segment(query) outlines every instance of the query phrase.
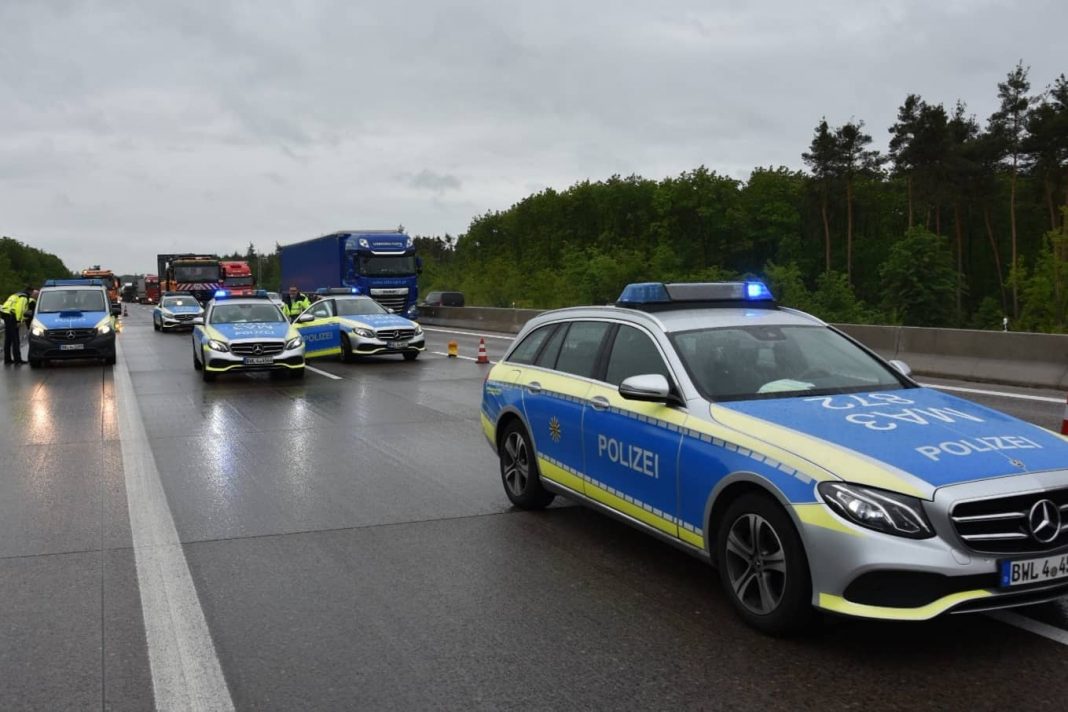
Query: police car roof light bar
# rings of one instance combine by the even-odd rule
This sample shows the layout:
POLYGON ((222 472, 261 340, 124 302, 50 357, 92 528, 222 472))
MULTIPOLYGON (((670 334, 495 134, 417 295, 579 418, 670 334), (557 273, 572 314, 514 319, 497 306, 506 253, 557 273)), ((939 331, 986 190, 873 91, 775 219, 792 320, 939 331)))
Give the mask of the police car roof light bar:
POLYGON ((325 287, 321 287, 316 290, 316 294, 323 295, 342 295, 359 294, 360 292, 358 288, 354 287, 333 287, 329 288, 325 287))
POLYGON ((616 306, 652 311, 705 307, 764 308, 773 309, 777 307, 772 294, 764 283, 754 280, 742 282, 668 283, 635 283, 626 286, 616 302, 616 306))
POLYGON ((70 279, 51 279, 45 280, 43 287, 70 286, 95 286, 102 287, 106 286, 103 280, 95 278, 74 278, 70 279))

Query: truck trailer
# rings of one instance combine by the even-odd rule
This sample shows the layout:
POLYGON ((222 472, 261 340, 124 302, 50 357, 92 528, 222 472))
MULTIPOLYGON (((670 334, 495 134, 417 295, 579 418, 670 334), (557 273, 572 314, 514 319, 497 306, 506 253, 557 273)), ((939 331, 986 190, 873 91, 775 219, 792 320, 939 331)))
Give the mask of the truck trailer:
POLYGON ((337 232, 301 242, 280 246, 281 290, 294 286, 306 293, 312 293, 321 288, 348 288, 369 296, 384 307, 409 318, 417 316, 416 302, 418 294, 417 277, 421 270, 421 258, 417 256, 413 238, 399 230, 350 230, 337 232))

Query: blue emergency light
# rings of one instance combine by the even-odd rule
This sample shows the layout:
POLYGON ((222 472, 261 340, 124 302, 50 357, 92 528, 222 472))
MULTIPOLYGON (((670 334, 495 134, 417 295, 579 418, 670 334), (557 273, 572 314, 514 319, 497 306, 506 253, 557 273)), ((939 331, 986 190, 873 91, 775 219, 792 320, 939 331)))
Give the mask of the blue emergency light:
POLYGON ((225 290, 216 290, 213 295, 215 299, 226 298, 230 296, 229 291, 225 290))
POLYGON ((316 290, 316 294, 321 295, 339 295, 360 294, 359 288, 355 287, 321 287, 316 290))
POLYGON ((69 279, 51 279, 45 280, 43 287, 72 286, 93 286, 102 287, 106 286, 102 280, 97 278, 73 278, 69 279))
POLYGON ((774 298, 767 286, 760 281, 750 280, 743 282, 664 283, 655 282, 633 283, 626 286, 616 302, 616 306, 647 310, 659 310, 704 307, 748 307, 775 308, 774 298))

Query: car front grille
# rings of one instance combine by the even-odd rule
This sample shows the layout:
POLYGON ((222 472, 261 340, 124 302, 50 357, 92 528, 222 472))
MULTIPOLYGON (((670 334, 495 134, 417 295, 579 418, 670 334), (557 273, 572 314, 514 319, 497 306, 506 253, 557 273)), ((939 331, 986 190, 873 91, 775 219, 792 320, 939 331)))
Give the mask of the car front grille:
POLYGON ((284 350, 284 342, 245 342, 239 343, 231 344, 230 349, 233 354, 241 356, 267 356, 279 354, 284 350), (259 346, 259 351, 256 350, 259 346))
POLYGON ((92 338, 97 335, 96 329, 86 329, 55 329, 46 331, 45 336, 50 340, 59 342, 76 341, 84 341, 92 338))
POLYGON ((192 313, 182 313, 180 314, 174 314, 171 318, 177 321, 184 322, 192 322, 192 320, 201 315, 192 313))
POLYGON ((383 329, 376 332, 377 338, 381 340, 393 341, 398 340, 407 340, 413 338, 415 334, 414 328, 401 328, 399 329, 383 329))
POLYGON ((950 517, 958 535, 972 550, 983 553, 1002 554, 1039 553, 1068 545, 1068 488, 990 499, 961 502, 952 508, 950 517), (1060 515, 1052 525, 1059 526, 1059 533, 1049 541, 1040 541, 1032 532, 1029 520, 1033 508, 1042 500, 1048 500, 1054 504, 1060 515))

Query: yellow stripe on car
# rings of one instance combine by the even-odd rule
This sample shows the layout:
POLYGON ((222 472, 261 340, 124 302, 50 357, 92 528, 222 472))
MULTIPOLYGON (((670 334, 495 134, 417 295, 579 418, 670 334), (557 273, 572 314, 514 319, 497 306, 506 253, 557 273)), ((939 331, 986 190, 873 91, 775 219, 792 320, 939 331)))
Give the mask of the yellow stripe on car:
POLYGON ((840 596, 822 593, 818 596, 818 607, 833 612, 859 617, 888 620, 915 621, 929 620, 964 602, 986 598, 994 595, 986 589, 954 593, 943 597, 923 606, 912 608, 900 608, 853 603, 840 596))

